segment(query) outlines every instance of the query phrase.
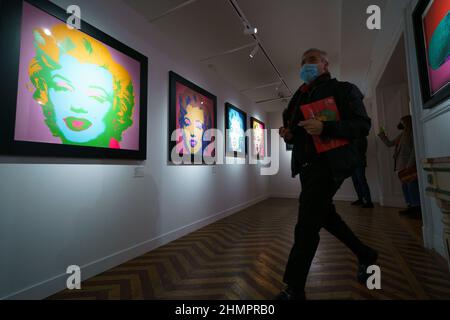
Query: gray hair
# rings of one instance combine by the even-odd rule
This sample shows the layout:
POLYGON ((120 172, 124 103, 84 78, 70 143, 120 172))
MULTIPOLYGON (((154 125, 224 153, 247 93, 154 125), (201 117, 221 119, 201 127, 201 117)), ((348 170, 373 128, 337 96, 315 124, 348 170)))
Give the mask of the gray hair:
POLYGON ((327 62, 329 62, 328 57, 328 56, 327 52, 317 48, 310 48, 303 53, 302 57, 303 57, 308 54, 312 52, 318 52, 320 54, 321 58, 327 62))

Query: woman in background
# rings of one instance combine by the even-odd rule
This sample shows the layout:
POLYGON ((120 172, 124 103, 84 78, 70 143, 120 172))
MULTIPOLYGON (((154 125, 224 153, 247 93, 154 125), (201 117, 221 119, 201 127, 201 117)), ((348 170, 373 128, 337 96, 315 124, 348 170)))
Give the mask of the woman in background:
POLYGON ((402 189, 408 208, 399 212, 401 214, 416 217, 420 217, 421 213, 420 196, 417 175, 417 171, 413 136, 412 119, 410 115, 408 115, 401 118, 401 120, 397 128, 403 132, 400 135, 392 141, 386 135, 385 131, 382 129, 378 135, 385 145, 389 147, 395 147, 394 157, 395 163, 394 170, 397 172, 402 184, 402 189))

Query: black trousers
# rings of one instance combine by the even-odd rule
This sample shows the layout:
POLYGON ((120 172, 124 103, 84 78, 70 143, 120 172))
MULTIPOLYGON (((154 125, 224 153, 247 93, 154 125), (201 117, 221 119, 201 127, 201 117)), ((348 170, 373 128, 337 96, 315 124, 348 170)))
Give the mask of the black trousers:
POLYGON ((366 167, 358 167, 354 172, 352 176, 352 181, 359 200, 363 201, 365 203, 372 203, 371 195, 369 186, 366 178, 365 171, 366 167))
POLYGON ((320 239, 319 233, 322 227, 324 228, 342 242, 361 260, 367 252, 367 247, 358 239, 337 213, 333 201, 333 197, 344 181, 336 182, 333 178, 332 173, 326 160, 322 160, 304 167, 301 171, 300 176, 302 189, 299 200, 299 209, 298 222, 295 229, 295 241, 288 260, 284 277, 284 282, 296 290, 304 290, 308 273, 319 243, 320 239))

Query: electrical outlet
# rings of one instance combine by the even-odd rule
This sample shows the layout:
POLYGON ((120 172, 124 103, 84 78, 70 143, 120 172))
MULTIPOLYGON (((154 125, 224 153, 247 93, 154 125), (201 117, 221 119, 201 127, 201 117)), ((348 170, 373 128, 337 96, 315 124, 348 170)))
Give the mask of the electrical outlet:
POLYGON ((145 175, 145 167, 141 166, 143 167, 136 167, 134 170, 134 177, 137 178, 143 178, 145 175))

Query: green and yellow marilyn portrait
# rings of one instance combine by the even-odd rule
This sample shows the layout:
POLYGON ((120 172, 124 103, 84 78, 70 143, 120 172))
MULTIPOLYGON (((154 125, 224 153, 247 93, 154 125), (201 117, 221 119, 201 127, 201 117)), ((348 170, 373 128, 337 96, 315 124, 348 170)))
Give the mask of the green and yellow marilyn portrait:
POLYGON ((67 144, 111 148, 119 148, 123 132, 133 125, 132 117, 135 103, 134 90, 132 79, 126 69, 114 60, 107 47, 97 40, 80 31, 69 29, 64 23, 54 25, 51 29, 34 29, 34 44, 36 55, 29 64, 28 71, 34 92, 32 97, 42 108, 46 124, 54 136, 60 138, 62 144, 67 144))

